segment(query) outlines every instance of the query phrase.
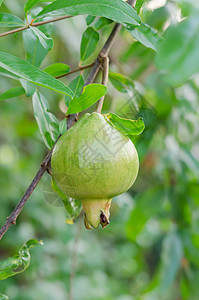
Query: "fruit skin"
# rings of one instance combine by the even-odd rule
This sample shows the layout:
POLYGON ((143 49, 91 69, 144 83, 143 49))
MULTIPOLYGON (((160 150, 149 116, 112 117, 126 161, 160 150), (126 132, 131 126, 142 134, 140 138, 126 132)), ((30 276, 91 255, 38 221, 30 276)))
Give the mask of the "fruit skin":
POLYGON ((107 225, 109 218, 109 210, 110 202, 113 197, 122 193, 128 190, 134 182, 138 174, 139 164, 138 155, 135 147, 131 140, 112 125, 105 116, 95 112, 91 114, 85 114, 78 123, 68 130, 58 141, 53 151, 51 162, 53 177, 62 192, 68 196, 82 201, 83 206, 86 216, 85 224, 89 223, 92 227, 97 228, 100 222, 103 227, 107 225), (102 218, 106 218, 104 223, 102 218))

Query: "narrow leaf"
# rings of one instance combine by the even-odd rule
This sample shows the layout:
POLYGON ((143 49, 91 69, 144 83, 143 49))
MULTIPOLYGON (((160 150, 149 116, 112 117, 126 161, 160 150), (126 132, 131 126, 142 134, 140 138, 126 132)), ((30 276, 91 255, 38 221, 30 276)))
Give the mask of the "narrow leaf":
POLYGON ((26 13, 35 5, 39 2, 41 1, 39 0, 28 0, 25 5, 24 8, 25 13, 26 13))
POLYGON ((137 0, 135 6, 135 8, 138 14, 139 14, 142 6, 146 0, 137 0))
POLYGON ((126 76, 122 75, 118 73, 109 72, 109 78, 112 84, 119 92, 123 93, 127 93, 128 91, 133 89, 134 91, 135 87, 134 82, 129 78, 126 76))
POLYGON ((126 135, 138 135, 142 133, 145 128, 143 118, 139 118, 138 120, 134 120, 126 119, 120 117, 115 114, 111 113, 110 113, 106 115, 105 115, 112 124, 126 135))
POLYGON ((81 95, 79 96, 75 96, 70 102, 69 107, 67 112, 68 114, 81 112, 82 111, 88 108, 94 104, 98 100, 107 93, 107 87, 103 85, 99 84, 90 84, 86 86, 85 86, 81 95))
POLYGON ((99 40, 99 33, 92 27, 88 27, 84 33, 83 32, 81 43, 81 52, 80 50, 81 56, 81 61, 83 61, 87 59, 95 50, 98 42, 99 40))
POLYGON ((109 19, 104 17, 100 17, 97 21, 94 26, 96 30, 99 30, 103 27, 111 24, 113 21, 109 19))
POLYGON ((152 49, 156 51, 158 50, 162 41, 162 39, 155 30, 150 27, 149 25, 142 23, 141 22, 140 26, 130 26, 127 30, 134 38, 145 46, 152 49))
POLYGON ((0 8, 3 2, 3 0, 0 0, 0 8))
POLYGON ((174 26, 170 26, 166 32, 164 41, 163 41, 156 57, 156 64, 158 68, 165 71, 167 80, 170 84, 175 86, 184 83, 190 76, 199 71, 198 49, 199 41, 199 33, 198 35, 199 27, 199 19, 197 14, 188 18, 182 21, 174 26))
POLYGON ((54 63, 56 64, 52 64, 48 66, 48 67, 43 70, 44 71, 54 77, 61 76, 66 74, 70 71, 70 67, 68 65, 61 63, 54 63))
POLYGON ((54 12, 55 15, 65 15, 63 14, 72 15, 87 14, 95 16, 99 16, 106 17, 115 21, 119 23, 130 24, 138 25, 140 23, 140 19, 135 10, 128 4, 122 0, 99 0, 101 1, 93 0, 57 0, 45 7, 38 15, 38 17, 54 12))
POLYGON ((32 99, 33 101, 33 105, 34 115, 36 119, 38 125, 43 139, 46 145, 50 150, 59 136, 59 126, 58 122, 56 118, 53 114, 49 112, 49 105, 47 100, 41 93, 37 92, 35 92, 32 99))
POLYGON ((91 25, 94 21, 96 17, 91 15, 88 15, 86 19, 86 22, 87 26, 91 25))
POLYGON ((28 25, 24 23, 21 19, 14 15, 7 13, 0 13, 0 27, 17 27, 26 25, 28 25))
POLYGON ((5 260, 4 261, 0 261, 0 280, 3 280, 11 276, 13 276, 20 273, 25 271, 28 267, 30 263, 30 252, 29 254, 30 248, 31 248, 38 245, 42 245, 44 244, 40 241, 39 243, 37 240, 29 240, 24 246, 19 249, 18 254, 5 260))
POLYGON ((42 2, 52 2, 54 1, 44 0, 28 0, 24 7, 24 10, 27 15, 27 12, 31 10, 37 3, 42 2))
POLYGON ((38 38, 42 46, 49 51, 50 50, 53 48, 53 40, 52 38, 48 38, 44 33, 37 28, 32 26, 29 26, 30 28, 38 38))
MULTIPOLYGON (((77 77, 69 84, 69 88, 74 92, 74 96, 79 96, 81 93, 84 86, 84 80, 82 75, 81 75, 77 77)), ((71 101, 71 98, 69 96, 65 96, 65 102, 66 106, 68 106, 70 101, 71 101)))
POLYGON ((48 51, 47 49, 43 47, 38 38, 31 29, 26 29, 28 30, 23 31, 23 42, 26 53, 26 58, 29 62, 37 67, 38 67, 42 64, 41 63, 45 57, 48 53, 48 51))
POLYGON ((36 86, 32 83, 26 80, 22 79, 20 79, 20 82, 26 93, 26 96, 29 97, 33 95, 36 90, 36 86))
POLYGON ((59 124, 59 131, 62 136, 67 130, 67 122, 65 117, 59 124))
POLYGON ((0 101, 8 99, 17 97, 25 93, 25 91, 23 87, 14 87, 1 94, 0 95, 0 101))
POLYGON ((17 80, 21 79, 20 78, 12 73, 7 71, 8 70, 3 69, 5 68, 0 67, 0 75, 10 78, 17 80))
POLYGON ((0 66, 12 73, 20 77, 21 78, 31 82, 37 85, 42 86, 60 93, 65 94, 71 96, 73 96, 73 92, 67 87, 62 83, 53 77, 34 66, 28 62, 22 59, 4 52, 0 52, 0 66))

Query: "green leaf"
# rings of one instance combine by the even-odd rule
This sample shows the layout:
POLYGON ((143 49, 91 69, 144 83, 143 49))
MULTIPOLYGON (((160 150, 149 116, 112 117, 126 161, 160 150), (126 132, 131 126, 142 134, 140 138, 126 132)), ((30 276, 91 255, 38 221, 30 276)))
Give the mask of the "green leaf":
POLYGON ((29 97, 33 95, 36 90, 36 86, 32 83, 26 80, 22 79, 20 79, 20 82, 26 93, 26 96, 29 97))
POLYGON ((0 27, 17 27, 26 25, 28 25, 24 23, 21 19, 14 15, 7 13, 0 13, 0 27))
POLYGON ((3 2, 3 0, 0 0, 0 8, 3 2))
POLYGON ((28 62, 22 59, 4 52, 0 52, 0 66, 7 70, 8 71, 20 77, 21 78, 31 82, 37 85, 42 86, 60 93, 68 95, 73 96, 73 92, 67 87, 62 83, 53 77, 34 66, 28 62))
POLYGON ((38 38, 42 46, 49 51, 50 50, 53 48, 53 40, 52 38, 48 38, 44 33, 37 28, 32 26, 29 26, 30 28, 38 38))
POLYGON ((22 87, 14 87, 1 94, 0 95, 0 101, 8 99, 17 97, 25 93, 24 88, 22 87))
POLYGON ((14 256, 7 259, 3 261, 0 261, 0 280, 3 280, 11 276, 24 272, 28 267, 30 263, 30 252, 29 254, 30 248, 31 248, 38 245, 42 245, 44 244, 40 241, 39 243, 37 240, 29 240, 28 242, 24 244, 24 246, 19 249, 17 254, 14 256))
POLYGON ((28 0, 24 6, 24 10, 26 14, 33 6, 34 6, 39 2, 41 1, 39 0, 28 0))
POLYGON ((15 75, 10 72, 9 72, 3 68, 0 67, 0 75, 13 79, 17 80, 21 79, 19 77, 15 75))
POLYGON ((182 244, 179 235, 175 232, 171 232, 170 234, 165 237, 163 243, 162 248, 161 259, 161 263, 158 284, 157 288, 160 292, 164 292, 173 284, 176 277, 177 273, 180 268, 181 264, 181 261, 183 254, 182 244))
POLYGON ((59 124, 59 131, 62 136, 67 130, 67 121, 65 117, 59 124))
POLYGON ((142 23, 141 22, 140 26, 133 26, 127 27, 127 30, 134 38, 145 46, 152 49, 156 51, 158 50, 162 41, 162 39, 155 30, 150 27, 149 25, 142 23))
POLYGON ((56 77, 64 75, 70 72, 70 67, 68 65, 61 63, 55 63, 48 66, 48 67, 43 70, 44 71, 54 77, 56 77))
POLYGON ((122 75, 118 73, 109 72, 109 78, 112 84, 118 91, 122 93, 126 93, 130 90, 134 90, 135 88, 134 82, 129 78, 126 76, 122 75))
POLYGON ((190 76, 199 71, 198 49, 199 41, 199 33, 198 35, 199 27, 199 19, 197 14, 188 18, 182 21, 174 26, 170 26, 166 32, 164 40, 157 54, 156 59, 156 64, 159 69, 165 71, 167 80, 170 84, 175 86, 184 83, 190 76))
MULTIPOLYGON (((79 96, 81 93, 84 86, 84 80, 82 75, 81 75, 77 77, 69 84, 69 88, 74 92, 74 96, 79 96)), ((71 100, 72 99, 68 96, 65 96, 65 102, 66 106, 68 106, 71 100)))
POLYGON ((23 32, 23 42, 26 53, 26 58, 31 64, 37 66, 38 68, 41 64, 41 63, 45 57, 48 53, 48 50, 42 46, 38 38, 33 32, 31 29, 29 29, 24 31, 23 32))
POLYGON ((103 27, 111 24, 113 21, 104 17, 100 17, 97 21, 94 26, 96 30, 99 30, 103 27))
POLYGON ((79 96, 75 96, 70 102, 67 114, 71 114, 80 112, 88 108, 94 104, 98 100, 107 93, 107 87, 103 85, 99 84, 90 84, 86 86, 85 86, 81 95, 79 96))
POLYGON ((51 186, 54 192, 61 198, 65 208, 66 216, 66 222, 68 223, 70 222, 71 224, 71 219, 75 218, 76 217, 80 214, 82 209, 81 202, 78 200, 74 199, 70 197, 68 197, 61 191, 59 187, 56 183, 53 177, 52 176, 51 186))
POLYGON ((149 218, 150 218, 157 213, 157 211, 161 209, 161 207, 163 199, 164 194, 163 193, 163 187, 161 186, 153 186, 153 187, 149 189, 143 194, 139 194, 136 198, 136 204, 130 215, 126 228, 127 238, 128 236, 129 240, 134 241, 138 235, 142 230, 149 218))
POLYGON ((89 14, 89 15, 105 17, 111 19, 116 22, 120 23, 137 25, 140 23, 140 19, 135 10, 128 4, 122 0, 102 0, 98 1, 94 0, 57 0, 52 3, 44 8, 38 15, 38 17, 45 15, 52 12, 56 15, 66 15, 64 14, 70 15, 89 14))
POLYGON ((86 22, 87 26, 91 25, 94 21, 96 17, 91 15, 88 15, 86 19, 86 22))
MULTIPOLYGON (((9 299, 8 296, 1 294, 0 295, 0 300, 8 300, 9 299)), ((1 1, 0 3, 1 5, 1 1)))
POLYGON ((24 10, 27 15, 27 12, 31 10, 37 3, 42 2, 52 2, 54 1, 42 0, 28 0, 24 7, 24 10))
POLYGON ((47 100, 41 93, 37 92, 35 92, 32 99, 33 101, 33 105, 34 115, 36 119, 38 125, 43 139, 46 145, 50 150, 59 136, 59 126, 58 122, 56 118, 53 114, 49 112, 49 108, 50 108, 47 100))
POLYGON ((138 14, 140 13, 140 10, 143 4, 146 0, 137 0, 135 6, 135 8, 138 14))
POLYGON ((109 113, 105 115, 108 120, 118 129, 124 133, 126 135, 138 135, 142 133, 145 128, 143 118, 140 117, 138 120, 134 120, 126 119, 120 117, 115 114, 111 113, 109 113))
POLYGON ((80 50, 81 56, 81 60, 82 62, 88 58, 95 50, 98 42, 99 40, 99 33, 92 27, 88 27, 85 31, 82 36, 81 45, 81 52, 80 50))

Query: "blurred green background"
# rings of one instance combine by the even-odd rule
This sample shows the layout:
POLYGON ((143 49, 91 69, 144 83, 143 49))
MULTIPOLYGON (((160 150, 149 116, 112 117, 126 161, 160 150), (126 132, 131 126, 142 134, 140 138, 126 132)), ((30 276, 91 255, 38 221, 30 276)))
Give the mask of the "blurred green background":
MULTIPOLYGON (((73 254, 77 250, 76 265, 76 274, 73 284, 74 300, 179 300, 184 299, 199 300, 198 284, 199 280, 199 187, 198 183, 199 173, 199 74, 195 74, 180 86, 175 88, 164 80, 164 75, 155 67, 154 60, 156 53, 133 39, 128 33, 122 29, 110 53, 110 70, 133 78, 136 89, 123 93, 115 89, 113 82, 108 84, 109 91, 106 97, 103 112, 115 112, 122 117, 133 118, 143 116, 146 126, 144 133, 134 139, 139 154, 140 164, 140 172, 135 184, 128 192, 115 198, 112 205, 110 225, 104 229, 88 231, 83 226, 83 220, 78 221, 73 225, 66 224, 64 208, 48 204, 48 199, 43 196, 44 184, 49 181, 49 175, 46 173, 24 208, 17 221, 17 225, 10 228, 0 243, 0 258, 4 259, 16 252, 18 248, 31 238, 42 239, 45 245, 31 249, 31 263, 28 269, 23 273, 0 282, 0 292, 15 300, 61 300, 68 299, 70 275, 74 267, 73 254), (79 221, 82 223, 81 234, 77 245, 75 241, 80 229, 79 221)), ((20 199, 35 175, 47 151, 42 139, 34 116, 30 97, 20 96, 0 102, 0 221, 2 225, 20 199)), ((87 26, 83 15, 45 26, 46 33, 52 31, 54 46, 42 63, 41 69, 55 62, 62 62, 70 65, 72 70, 78 67, 81 36, 87 26)), ((141 15, 143 21, 158 30, 161 35, 170 24, 178 23, 179 18, 196 13, 194 7, 187 1, 147 1, 144 6, 141 15)), ((25 32, 0 38, 0 50, 25 59, 23 40, 25 32)), ((65 109, 63 95, 41 88, 49 102, 51 110, 61 122, 65 109)), ((24 18, 23 6, 25 1, 4 0, 0 12, 10 12, 24 18)), ((87 62, 92 63, 112 28, 113 23, 100 29, 101 38, 97 50, 87 62)), ((0 94, 12 87, 20 85, 17 81, 0 75, 0 94)), ((62 79, 66 85, 78 75, 75 74, 62 79)), ((86 78, 87 70, 82 74, 86 78)))

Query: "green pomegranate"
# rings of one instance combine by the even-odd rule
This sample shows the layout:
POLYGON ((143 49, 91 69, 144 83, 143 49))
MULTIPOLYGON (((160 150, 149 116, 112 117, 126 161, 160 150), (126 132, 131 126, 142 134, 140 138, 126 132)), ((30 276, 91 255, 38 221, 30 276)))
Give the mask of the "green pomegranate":
POLYGON ((134 182, 138 174, 139 164, 138 155, 135 147, 131 140, 121 132, 104 116, 95 112, 91 114, 86 114, 71 128, 59 139, 53 151, 51 162, 53 178, 58 186, 64 194, 77 200, 81 200, 85 214, 85 224, 86 228, 92 229, 92 227, 96 228, 101 224, 104 228, 109 222, 109 210, 112 198, 128 190, 134 182))

